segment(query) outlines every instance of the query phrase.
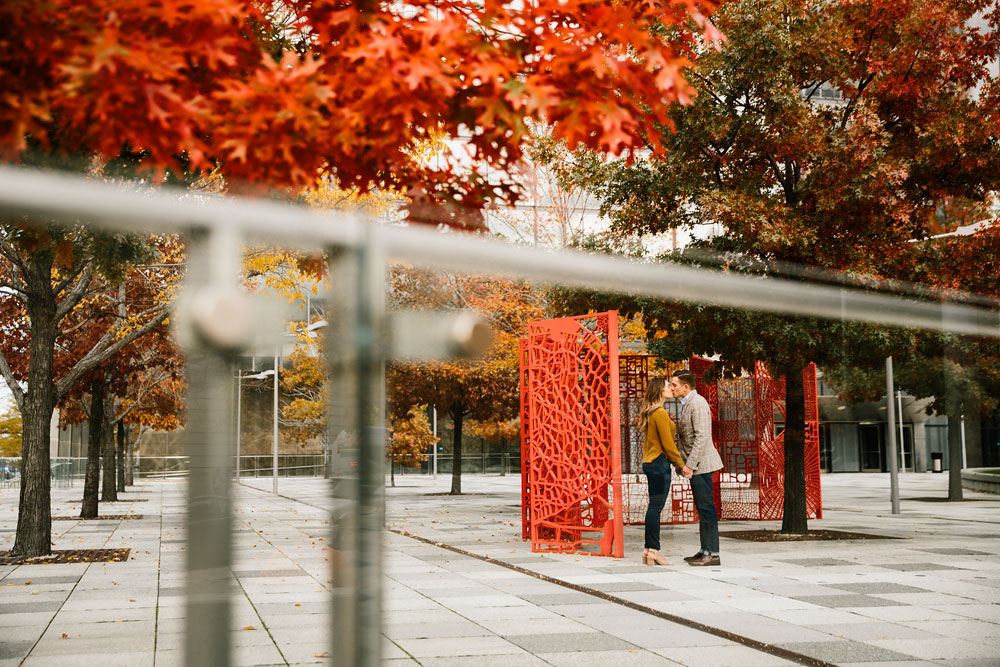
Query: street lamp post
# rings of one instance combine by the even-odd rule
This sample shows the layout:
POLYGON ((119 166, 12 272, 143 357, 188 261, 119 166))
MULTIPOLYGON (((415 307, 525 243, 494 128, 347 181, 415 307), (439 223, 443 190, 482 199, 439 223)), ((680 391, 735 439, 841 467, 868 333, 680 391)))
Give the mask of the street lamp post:
POLYGON ((277 374, 272 370, 263 371, 263 372, 244 375, 239 370, 237 374, 237 409, 236 434, 236 477, 238 483, 240 481, 241 471, 241 388, 243 379, 264 379, 273 374, 277 374))
POLYGON ((886 367, 886 383, 887 387, 886 398, 888 424, 889 454, 890 488, 891 513, 895 515, 900 514, 900 505, 898 481, 898 458, 895 428, 895 411, 893 403, 893 364, 892 357, 888 356, 885 361, 886 367))
POLYGON ((273 476, 273 494, 278 495, 278 440, 279 436, 278 421, 278 398, 279 364, 280 348, 276 348, 274 356, 273 404, 273 429, 272 460, 273 468, 272 472, 273 476))

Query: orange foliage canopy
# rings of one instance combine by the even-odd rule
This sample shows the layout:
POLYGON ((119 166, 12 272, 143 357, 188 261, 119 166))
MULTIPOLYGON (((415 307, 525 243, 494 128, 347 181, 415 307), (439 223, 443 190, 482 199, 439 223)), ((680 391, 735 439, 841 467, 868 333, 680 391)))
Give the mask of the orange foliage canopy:
POLYGON ((308 186, 325 164, 333 167, 344 186, 422 182, 428 192, 460 194, 465 205, 478 205, 498 192, 451 159, 437 170, 414 160, 409 148, 434 132, 466 136, 475 160, 504 169, 520 160, 529 120, 555 122, 555 135, 573 145, 617 152, 649 142, 658 151, 657 124, 668 125, 667 106, 692 94, 680 73, 701 37, 720 38, 707 19, 718 0, 530 0, 526 2, 412 0, 407 3, 288 0, 276 4, 236 0, 46 0, 8 0, 0 5, 0 159, 18 161, 27 147, 68 154, 81 151, 107 160, 127 145, 146 152, 146 163, 160 175, 167 169, 206 169, 220 163, 230 185, 308 186))
POLYGON ((420 466, 427 458, 426 454, 427 450, 437 445, 440 439, 432 433, 431 426, 427 416, 427 406, 418 406, 411 407, 405 418, 393 420, 392 434, 387 444, 386 455, 387 459, 405 467, 415 468, 420 466))

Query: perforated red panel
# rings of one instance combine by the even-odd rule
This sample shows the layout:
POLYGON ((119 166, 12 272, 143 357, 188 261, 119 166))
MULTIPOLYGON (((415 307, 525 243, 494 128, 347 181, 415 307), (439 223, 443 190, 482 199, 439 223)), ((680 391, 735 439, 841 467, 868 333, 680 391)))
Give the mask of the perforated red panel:
POLYGON ((527 390, 528 384, 527 339, 519 339, 520 368, 519 375, 520 421, 522 427, 520 431, 520 449, 521 463, 520 467, 522 480, 522 539, 527 540, 530 536, 529 522, 530 506, 530 489, 527 472, 530 464, 527 435, 528 427, 531 423, 527 390))
POLYGON ((806 434, 805 453, 807 515, 811 518, 822 519, 821 466, 819 426, 817 372, 816 364, 810 363, 806 368, 803 374, 803 378, 805 394, 805 430, 806 434))
POLYGON ((524 531, 534 550, 624 556, 623 535, 617 312, 613 311, 602 314, 533 322, 521 347, 522 447, 522 483, 524 531))
POLYGON ((648 497, 648 488, 641 466, 644 444, 644 435, 635 426, 645 388, 650 378, 649 369, 652 357, 648 355, 620 355, 620 391, 623 505, 624 524, 643 523, 648 497))
POLYGON ((764 363, 757 362, 754 375, 758 390, 757 421, 759 461, 758 472, 760 492, 759 508, 751 518, 762 519, 781 519, 783 512, 784 470, 784 460, 783 441, 775 434, 775 412, 783 415, 784 387, 783 381, 773 381, 764 363))
POLYGON ((714 441, 723 459, 724 470, 720 475, 718 510, 722 519, 755 517, 757 513, 759 504, 759 487, 756 473, 759 468, 758 447, 759 439, 756 396, 757 380, 756 376, 749 376, 720 381, 717 388, 719 409, 719 437, 714 441))
MULTIPOLYGON (((756 362, 753 375, 721 380, 717 383, 719 435, 715 441, 725 466, 719 477, 717 505, 722 519, 775 520, 782 518, 784 485, 784 445, 782 433, 776 433, 776 414, 779 421, 784 422, 785 379, 774 381, 763 362, 756 362)), ((807 511, 810 518, 822 518, 820 482, 816 366, 809 363, 803 374, 806 405, 806 465, 807 511)))

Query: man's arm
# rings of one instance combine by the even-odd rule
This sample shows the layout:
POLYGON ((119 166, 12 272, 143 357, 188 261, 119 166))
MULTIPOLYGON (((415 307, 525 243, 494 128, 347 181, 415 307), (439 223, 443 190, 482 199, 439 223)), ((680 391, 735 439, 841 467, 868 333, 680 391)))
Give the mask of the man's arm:
POLYGON ((704 399, 692 408, 691 423, 692 431, 691 435, 692 445, 691 449, 692 454, 696 451, 702 454, 700 450, 708 448, 712 446, 711 432, 712 423, 711 418, 711 409, 704 399))

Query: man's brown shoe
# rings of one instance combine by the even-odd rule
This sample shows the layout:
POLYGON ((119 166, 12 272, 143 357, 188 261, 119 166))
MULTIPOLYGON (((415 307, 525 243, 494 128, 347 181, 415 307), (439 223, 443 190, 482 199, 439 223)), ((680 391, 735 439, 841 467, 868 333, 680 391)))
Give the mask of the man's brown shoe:
POLYGON ((721 560, 719 556, 711 556, 707 554, 704 554, 696 559, 688 561, 688 564, 694 566, 717 566, 721 565, 721 560))
POLYGON ((698 559, 702 558, 703 554, 700 550, 699 552, 692 556, 684 557, 683 559, 684 561, 689 563, 698 559))

